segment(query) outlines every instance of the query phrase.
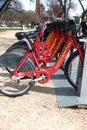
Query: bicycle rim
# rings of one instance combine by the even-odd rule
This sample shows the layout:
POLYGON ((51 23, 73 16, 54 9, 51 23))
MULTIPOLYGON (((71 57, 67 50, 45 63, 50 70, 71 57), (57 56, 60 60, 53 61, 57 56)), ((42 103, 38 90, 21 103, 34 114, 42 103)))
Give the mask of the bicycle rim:
POLYGON ((31 86, 30 87, 29 82, 31 82, 33 78, 31 77, 26 77, 22 78, 19 80, 12 80, 12 78, 10 77, 12 77, 10 73, 5 69, 7 68, 0 67, 0 91, 1 93, 6 95, 7 96, 15 97, 16 96, 20 96, 24 94, 29 90, 31 86))

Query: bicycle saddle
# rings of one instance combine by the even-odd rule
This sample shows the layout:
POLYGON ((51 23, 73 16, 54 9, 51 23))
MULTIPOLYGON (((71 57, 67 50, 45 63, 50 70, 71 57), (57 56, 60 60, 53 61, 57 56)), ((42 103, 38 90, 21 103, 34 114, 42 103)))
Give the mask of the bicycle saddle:
POLYGON ((32 38, 37 36, 39 32, 40 31, 34 31, 30 32, 17 32, 15 35, 16 38, 17 36, 17 39, 21 40, 25 38, 32 38))

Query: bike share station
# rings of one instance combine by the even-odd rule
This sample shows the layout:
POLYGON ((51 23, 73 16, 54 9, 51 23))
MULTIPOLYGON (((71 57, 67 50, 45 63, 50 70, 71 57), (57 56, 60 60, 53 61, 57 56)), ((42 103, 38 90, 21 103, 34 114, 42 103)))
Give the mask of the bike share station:
MULTIPOLYGON (((87 108, 86 105, 87 107, 87 87, 86 83, 87 79, 87 66, 86 68, 87 62, 87 43, 86 41, 84 45, 85 51, 85 55, 83 69, 81 73, 78 73, 80 71, 77 71, 77 77, 78 79, 78 75, 79 76, 83 77, 78 81, 76 83, 78 84, 77 91, 75 91, 75 89, 70 85, 66 79, 66 78, 62 70, 61 69, 58 71, 53 75, 52 75, 51 79, 52 79, 54 84, 55 90, 56 95, 59 108, 60 107, 67 107, 78 106, 80 108, 87 108)), ((9 59, 9 56, 11 54, 8 54, 7 53, 7 57, 5 57, 6 56, 5 54, 4 57, 4 61, 3 59, 3 55, 2 54, 1 61, 2 61, 4 62, 1 62, 1 67, 2 65, 6 67, 7 67, 12 66, 10 65, 9 65, 11 63, 9 62, 8 62, 9 64, 7 64, 6 65, 8 66, 5 66, 6 61, 5 63, 5 59, 6 58, 8 58, 8 59, 6 59, 7 61, 9 59)), ((12 0, 8 0, 2 5, 1 10, 3 15, 3 11, 5 11, 11 1, 12 0)), ((24 93, 28 90, 29 86, 28 88, 24 90, 24 93)), ((7 96, 11 96, 8 92, 7 92, 7 96)), ((12 92, 13 96, 17 95, 14 93, 14 94, 12 92)), ((6 91, 3 90, 3 93, 6 93, 6 91)), ((20 55, 16 55, 17 57, 19 56, 20 58, 20 55)), ((15 56, 14 53, 13 56, 15 56)), ((12 57, 11 57, 12 59, 14 58, 12 57)), ((15 77, 14 75, 13 79, 15 77)), ((11 61, 13 60, 9 60, 10 61, 11 61)), ((31 63, 33 62, 28 62, 31 63)), ((33 65, 32 63, 31 65, 33 65)), ((46 74, 48 74, 47 72, 46 74)), ((33 67, 34 69, 34 66, 33 67)))
POLYGON ((87 108, 87 42, 85 42, 84 46, 85 52, 85 56, 83 68, 82 72, 77 75, 82 75, 82 81, 81 79, 78 83, 78 87, 76 92, 75 89, 70 85, 66 79, 66 78, 62 70, 60 70, 52 76, 52 79, 54 84, 56 96, 58 105, 58 107, 70 107, 77 106, 79 108, 87 108))

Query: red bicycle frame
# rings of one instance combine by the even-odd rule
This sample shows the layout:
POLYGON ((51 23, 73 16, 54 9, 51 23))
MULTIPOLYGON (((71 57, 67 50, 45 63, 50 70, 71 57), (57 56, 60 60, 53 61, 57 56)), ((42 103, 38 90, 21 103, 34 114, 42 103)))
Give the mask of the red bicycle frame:
POLYGON ((43 69, 41 69, 40 64, 39 64, 34 52, 28 53, 30 54, 25 55, 24 59, 22 61, 16 69, 13 75, 14 76, 18 77, 25 76, 29 77, 32 76, 38 78, 43 75, 44 77, 45 75, 45 80, 39 80, 38 82, 42 84, 47 83, 49 80, 51 75, 52 75, 57 71, 59 70, 67 55, 69 51, 73 48, 77 49, 78 51, 82 62, 84 62, 84 57, 80 46, 77 42, 74 35, 70 34, 67 39, 67 41, 60 54, 57 60, 53 66, 49 68, 43 69), (27 72, 20 72, 20 70, 21 68, 28 58, 32 59, 30 58, 32 58, 35 64, 37 69, 35 71, 27 72))

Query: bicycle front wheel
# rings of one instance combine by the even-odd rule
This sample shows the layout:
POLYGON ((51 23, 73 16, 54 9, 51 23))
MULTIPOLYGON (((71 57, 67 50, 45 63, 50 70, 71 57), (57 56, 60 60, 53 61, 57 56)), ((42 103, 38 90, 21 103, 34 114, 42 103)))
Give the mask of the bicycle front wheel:
MULTIPOLYGON (((22 77, 19 79, 14 79, 16 78, 12 79, 12 77, 11 73, 9 73, 5 67, 0 67, 0 92, 5 95, 8 96, 13 97, 20 96, 24 94, 28 91, 29 91, 30 88, 33 84, 34 86, 33 77, 34 76, 22 77)), ((35 71, 35 67, 31 61, 29 61, 29 67, 30 71, 35 71)))
POLYGON ((79 80, 80 82, 82 78, 82 77, 83 63, 82 63, 79 55, 77 51, 75 52, 70 56, 65 65, 65 74, 67 79, 72 86, 73 87, 77 90, 79 80))

